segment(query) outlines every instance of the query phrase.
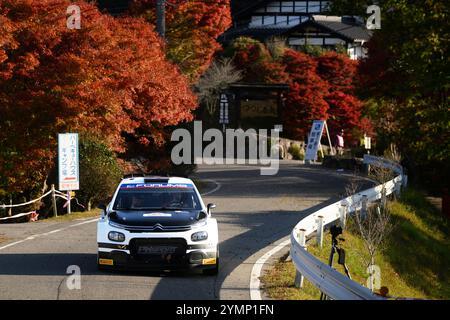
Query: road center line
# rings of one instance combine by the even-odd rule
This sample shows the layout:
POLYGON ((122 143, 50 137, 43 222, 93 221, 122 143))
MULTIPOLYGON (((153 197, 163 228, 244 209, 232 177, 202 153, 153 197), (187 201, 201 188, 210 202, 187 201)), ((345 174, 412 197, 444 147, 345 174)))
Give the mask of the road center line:
POLYGON ((2 250, 15 245, 31 240, 33 240, 39 237, 45 236, 59 232, 64 231, 71 228, 76 227, 81 225, 98 221, 98 218, 97 218, 90 220, 81 222, 81 223, 74 224, 64 228, 58 229, 53 230, 45 233, 37 234, 29 236, 25 239, 14 242, 1 247, 0 246, 0 250, 2 250))

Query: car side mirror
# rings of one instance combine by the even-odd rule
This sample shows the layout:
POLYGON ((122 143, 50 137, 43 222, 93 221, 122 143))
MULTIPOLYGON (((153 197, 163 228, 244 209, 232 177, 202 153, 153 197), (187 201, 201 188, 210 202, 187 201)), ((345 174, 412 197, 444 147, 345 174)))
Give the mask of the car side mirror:
POLYGON ((217 208, 215 207, 217 206, 213 203, 209 203, 207 206, 207 210, 209 215, 211 213, 211 209, 217 208))

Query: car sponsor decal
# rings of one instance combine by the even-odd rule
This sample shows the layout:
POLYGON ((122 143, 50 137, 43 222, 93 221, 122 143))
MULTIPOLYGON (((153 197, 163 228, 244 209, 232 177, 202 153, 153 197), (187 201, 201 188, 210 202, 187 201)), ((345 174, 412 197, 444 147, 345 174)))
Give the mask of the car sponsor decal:
POLYGON ((194 185, 190 184, 170 183, 136 183, 134 184, 125 184, 121 185, 120 189, 137 189, 156 188, 177 189, 192 189, 194 185))
POLYGON ((170 213, 147 213, 143 214, 143 217, 172 217, 172 214, 170 213))
POLYGON ((108 265, 112 266, 114 263, 112 259, 101 259, 100 257, 99 262, 99 264, 102 265, 108 265))
POLYGON ((212 265, 216 264, 216 258, 209 258, 207 259, 203 259, 202 262, 203 265, 212 265))

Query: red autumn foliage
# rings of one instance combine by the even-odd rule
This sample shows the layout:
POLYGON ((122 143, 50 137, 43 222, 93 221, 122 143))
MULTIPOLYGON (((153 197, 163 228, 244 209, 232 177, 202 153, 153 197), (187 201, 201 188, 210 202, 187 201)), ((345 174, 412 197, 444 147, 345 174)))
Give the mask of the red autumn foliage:
MULTIPOLYGON (((214 55, 221 47, 217 39, 231 24, 230 0, 207 0, 197 1, 175 0, 170 0, 166 2, 166 27, 167 49, 167 57, 172 61, 179 65, 181 70, 194 82, 198 79, 201 74, 208 68, 214 55)), ((148 21, 154 24, 156 20, 156 0, 133 0, 130 7, 130 14, 137 16, 143 16, 148 21)))
POLYGON ((346 140, 352 140, 356 141, 358 137, 354 136, 355 132, 355 128, 367 133, 372 132, 369 119, 365 119, 362 127, 362 115, 363 103, 355 96, 355 84, 357 81, 358 71, 357 73, 358 62, 350 59, 347 56, 333 52, 328 52, 316 58, 318 62, 317 72, 320 77, 329 83, 329 93, 324 97, 329 106, 327 125, 332 133, 337 133, 339 130, 344 129, 346 140))
POLYGON ((232 57, 233 58, 233 62, 237 69, 242 70, 243 74, 243 81, 251 83, 286 83, 288 80, 288 75, 286 72, 286 66, 273 58, 270 52, 263 44, 248 38, 241 38, 234 43, 232 48, 228 48, 227 56, 232 57))
POLYGON ((65 0, 0 0, 0 91, 0 178, 12 193, 42 185, 54 163, 56 152, 57 132, 79 132, 99 137, 118 153, 127 151, 127 142, 141 143, 142 155, 150 154, 162 146, 166 140, 164 128, 193 118, 191 112, 196 108, 196 99, 190 89, 187 79, 179 73, 178 68, 165 60, 163 45, 154 31, 144 20, 133 18, 116 19, 100 13, 95 6, 81 1, 77 3, 81 9, 81 29, 69 30, 66 25, 66 9, 73 1, 65 0))
POLYGON ((243 70, 244 81, 249 82, 280 83, 288 83, 291 89, 287 95, 282 116, 285 132, 292 138, 303 140, 309 132, 312 121, 320 119, 326 120, 333 135, 341 129, 345 129, 347 141, 351 140, 356 141, 361 132, 372 133, 372 127, 369 120, 362 117, 363 103, 356 97, 355 86, 357 75, 358 62, 352 60, 345 55, 334 52, 327 52, 317 57, 289 49, 285 50, 281 60, 274 59, 264 45, 255 40, 247 38, 239 38, 226 50, 233 60, 238 69, 243 70))
POLYGON ((318 61, 317 72, 319 76, 330 84, 330 91, 339 91, 350 94, 354 93, 355 87, 354 85, 357 74, 358 61, 349 59, 349 57, 345 55, 330 51, 325 53, 315 59, 318 61))
POLYGON ((283 60, 290 79, 289 81, 290 89, 282 116, 286 131, 292 137, 298 139, 303 139, 308 133, 313 120, 322 119, 326 120, 328 117, 328 111, 329 107, 324 97, 328 92, 328 83, 322 79, 316 74, 317 62, 314 58, 306 54, 292 50, 286 50, 283 60))

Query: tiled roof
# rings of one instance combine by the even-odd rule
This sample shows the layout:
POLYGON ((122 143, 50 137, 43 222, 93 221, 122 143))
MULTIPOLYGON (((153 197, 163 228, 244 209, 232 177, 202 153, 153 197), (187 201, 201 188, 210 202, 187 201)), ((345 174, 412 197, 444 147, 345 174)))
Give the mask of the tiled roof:
POLYGON ((366 29, 365 25, 360 23, 356 20, 348 19, 335 16, 312 15, 310 19, 300 24, 293 27, 280 27, 268 26, 252 27, 244 26, 231 28, 224 33, 219 39, 220 42, 227 42, 232 40, 241 36, 247 36, 262 40, 275 36, 287 35, 292 32, 296 31, 300 31, 304 28, 311 25, 325 30, 325 31, 334 33, 338 36, 348 41, 368 41, 372 35, 372 31, 366 29))
POLYGON ((371 38, 372 32, 369 30, 362 24, 355 22, 356 23, 343 22, 342 17, 330 16, 317 15, 313 15, 311 21, 318 25, 336 33, 350 40, 362 40, 367 41, 371 38))

